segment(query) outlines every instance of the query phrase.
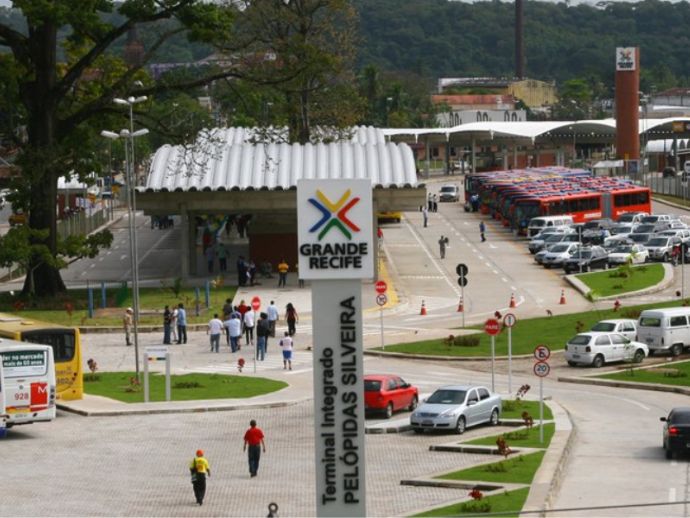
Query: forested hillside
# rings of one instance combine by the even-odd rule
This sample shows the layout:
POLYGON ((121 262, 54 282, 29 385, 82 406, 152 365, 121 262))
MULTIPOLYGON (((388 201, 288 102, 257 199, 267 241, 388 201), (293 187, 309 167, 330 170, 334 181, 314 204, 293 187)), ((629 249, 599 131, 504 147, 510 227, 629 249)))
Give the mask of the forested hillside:
MULTIPOLYGON (((652 0, 638 3, 608 3, 604 9, 583 5, 568 7, 565 2, 555 3, 527 1, 524 8, 527 75, 534 78, 561 81, 575 77, 596 77, 610 86, 614 76, 614 49, 618 46, 640 46, 641 62, 647 81, 657 79, 656 89, 675 84, 687 84, 690 73, 689 49, 690 45, 690 2, 669 3, 652 0)), ((384 70, 409 70, 428 77, 455 76, 512 75, 514 70, 514 4, 495 0, 469 3, 441 0, 353 0, 360 14, 361 47, 359 57, 360 65, 372 64, 384 70)))

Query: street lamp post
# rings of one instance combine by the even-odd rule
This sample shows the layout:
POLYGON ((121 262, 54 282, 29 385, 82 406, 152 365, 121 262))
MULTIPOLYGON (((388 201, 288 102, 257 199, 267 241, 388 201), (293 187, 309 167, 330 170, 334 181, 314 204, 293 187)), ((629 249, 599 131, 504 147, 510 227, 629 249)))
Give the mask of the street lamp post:
POLYGON ((148 129, 143 128, 134 132, 133 105, 145 101, 147 97, 143 96, 138 98, 130 97, 126 99, 113 99, 116 104, 129 106, 130 129, 123 129, 118 133, 105 130, 101 132, 102 136, 111 139, 125 138, 125 156, 126 168, 128 226, 130 245, 130 258, 132 281, 133 305, 134 316, 133 321, 133 332, 135 352, 135 366, 137 379, 139 376, 139 353, 138 326, 140 310, 139 297, 138 252, 135 224, 136 205, 135 192, 136 179, 135 175, 134 142, 135 138, 148 134, 148 129))

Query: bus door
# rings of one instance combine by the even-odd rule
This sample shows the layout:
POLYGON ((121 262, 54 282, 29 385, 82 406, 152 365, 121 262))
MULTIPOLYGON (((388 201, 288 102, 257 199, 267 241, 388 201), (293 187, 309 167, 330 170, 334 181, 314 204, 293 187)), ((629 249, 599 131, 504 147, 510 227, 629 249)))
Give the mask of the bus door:
POLYGON ((601 209, 602 213, 602 218, 610 218, 614 219, 612 199, 611 192, 603 192, 601 195, 601 201, 602 205, 601 209))

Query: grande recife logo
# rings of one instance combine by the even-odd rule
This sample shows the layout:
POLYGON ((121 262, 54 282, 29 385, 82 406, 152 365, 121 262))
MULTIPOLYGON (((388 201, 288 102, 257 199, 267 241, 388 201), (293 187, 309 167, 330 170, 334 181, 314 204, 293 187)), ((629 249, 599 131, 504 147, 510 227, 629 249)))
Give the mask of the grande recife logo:
POLYGON ((316 198, 309 198, 309 202, 321 212, 321 219, 309 229, 310 234, 318 231, 318 240, 321 241, 328 233, 332 229, 338 229, 348 240, 352 240, 352 235, 348 228, 354 232, 359 232, 360 228, 349 219, 347 213, 360 201, 360 197, 352 197, 351 189, 347 189, 335 204, 320 190, 316 189, 316 198))
POLYGON ((324 279, 364 279, 373 277, 373 220, 372 183, 369 179, 329 180, 306 179, 298 181, 297 190, 298 236, 298 259, 300 278, 309 280, 324 279))

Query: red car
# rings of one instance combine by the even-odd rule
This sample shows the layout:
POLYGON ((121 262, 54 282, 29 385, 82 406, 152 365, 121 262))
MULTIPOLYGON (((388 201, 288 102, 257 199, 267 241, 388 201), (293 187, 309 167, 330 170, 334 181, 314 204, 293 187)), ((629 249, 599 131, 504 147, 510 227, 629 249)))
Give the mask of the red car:
POLYGON ((406 409, 412 411, 417 407, 418 401, 418 389, 406 382, 400 377, 392 375, 367 375, 364 377, 365 407, 365 411, 383 411, 387 419, 390 418, 394 411, 406 409))

